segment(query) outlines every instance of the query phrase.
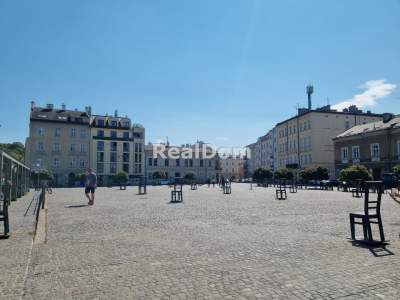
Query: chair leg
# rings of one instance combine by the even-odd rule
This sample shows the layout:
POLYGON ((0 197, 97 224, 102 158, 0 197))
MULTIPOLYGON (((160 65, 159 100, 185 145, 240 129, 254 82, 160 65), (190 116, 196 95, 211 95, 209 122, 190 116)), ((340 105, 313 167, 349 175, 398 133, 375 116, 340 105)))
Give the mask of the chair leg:
POLYGON ((353 240, 355 240, 355 229, 354 218, 351 214, 350 216, 350 222, 351 238, 353 240))
POLYGON ((371 242, 373 241, 373 237, 372 232, 371 224, 367 218, 364 219, 366 220, 362 222, 365 224, 367 231, 368 236, 368 240, 371 242))
POLYGON ((379 231, 380 233, 381 242, 384 242, 385 240, 383 228, 383 225, 381 217, 379 217, 378 220, 379 231))

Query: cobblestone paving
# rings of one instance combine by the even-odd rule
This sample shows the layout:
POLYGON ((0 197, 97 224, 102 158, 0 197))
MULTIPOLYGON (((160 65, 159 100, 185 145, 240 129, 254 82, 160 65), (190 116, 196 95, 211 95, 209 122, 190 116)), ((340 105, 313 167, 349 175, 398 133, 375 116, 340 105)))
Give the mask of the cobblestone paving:
POLYGON ((85 202, 82 189, 57 189, 49 204, 48 244, 34 246, 24 290, 24 299, 272 299, 400 299, 400 206, 385 195, 383 201, 383 218, 386 235, 390 242, 386 250, 353 246, 349 239, 349 212, 362 210, 362 199, 353 199, 350 193, 300 190, 297 194, 288 194, 288 201, 274 200, 274 189, 257 187, 250 191, 248 184, 233 184, 231 195, 223 195, 221 189, 202 186, 194 192, 185 186, 183 203, 169 204, 170 191, 168 187, 149 187, 148 195, 138 196, 136 188, 130 187, 124 192, 114 188, 98 188, 95 207, 78 207, 85 202))

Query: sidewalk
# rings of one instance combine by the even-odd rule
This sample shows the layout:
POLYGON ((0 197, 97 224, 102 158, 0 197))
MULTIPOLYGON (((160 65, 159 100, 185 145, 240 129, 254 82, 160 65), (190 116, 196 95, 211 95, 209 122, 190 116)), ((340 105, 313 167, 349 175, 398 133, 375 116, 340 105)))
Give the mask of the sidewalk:
MULTIPOLYGON (((26 270, 29 263, 31 253, 32 245, 34 214, 33 216, 34 202, 32 205, 27 215, 24 218, 24 214, 34 194, 34 191, 32 191, 16 201, 12 202, 9 208, 10 224, 10 237, 7 239, 0 239, 0 299, 19 299, 23 292, 26 270)), ((2 226, 0 230, 3 230, 2 226)))

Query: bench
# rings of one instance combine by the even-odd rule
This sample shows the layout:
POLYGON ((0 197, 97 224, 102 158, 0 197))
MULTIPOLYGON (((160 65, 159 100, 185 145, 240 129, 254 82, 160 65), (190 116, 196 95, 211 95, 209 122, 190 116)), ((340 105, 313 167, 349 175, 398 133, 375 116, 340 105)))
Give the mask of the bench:
POLYGON ((350 226, 351 236, 352 240, 355 240, 355 225, 362 225, 364 241, 370 243, 374 243, 372 232, 371 224, 377 224, 379 228, 380 238, 380 243, 386 242, 385 241, 382 219, 380 210, 381 206, 381 201, 384 188, 382 181, 366 181, 364 184, 364 212, 349 213, 350 222, 350 226), (374 187, 377 191, 377 195, 376 200, 371 200, 369 190, 374 187))
POLYGON ((174 188, 171 192, 171 202, 175 203, 176 202, 182 202, 183 200, 183 194, 182 187, 182 183, 178 183, 180 184, 174 184, 174 188))
POLYGON ((9 237, 9 220, 8 209, 9 203, 2 191, 0 191, 0 220, 1 222, 2 220, 4 229, 3 234, 4 232, 3 237, 9 237))
POLYGON ((285 200, 287 199, 286 184, 284 182, 280 182, 282 183, 277 184, 276 195, 276 199, 279 200, 285 200))

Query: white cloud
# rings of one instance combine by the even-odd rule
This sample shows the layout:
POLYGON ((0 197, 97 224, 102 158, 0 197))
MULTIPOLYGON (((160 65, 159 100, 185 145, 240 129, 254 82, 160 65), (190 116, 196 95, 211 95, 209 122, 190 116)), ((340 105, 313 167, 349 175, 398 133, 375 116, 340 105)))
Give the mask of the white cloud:
POLYGON ((368 81, 359 87, 361 89, 365 89, 365 91, 359 94, 354 95, 351 99, 345 100, 336 104, 331 108, 341 110, 350 106, 351 105, 355 105, 359 108, 369 107, 377 104, 377 101, 389 95, 393 92, 396 87, 396 84, 386 83, 386 79, 382 79, 378 80, 372 80, 368 81))

